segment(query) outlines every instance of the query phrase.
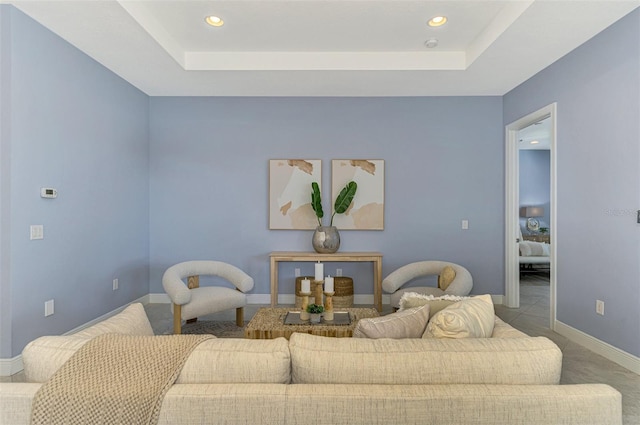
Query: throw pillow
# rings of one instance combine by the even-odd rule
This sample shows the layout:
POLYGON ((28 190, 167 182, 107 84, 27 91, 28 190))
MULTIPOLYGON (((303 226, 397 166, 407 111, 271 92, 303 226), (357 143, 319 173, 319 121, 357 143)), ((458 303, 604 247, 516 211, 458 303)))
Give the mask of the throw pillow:
POLYGON ((521 256, 550 256, 550 248, 549 244, 540 242, 532 241, 524 241, 519 243, 520 253, 521 256))
POLYGON ((450 266, 445 266, 442 271, 438 277, 438 287, 444 291, 448 288, 455 278, 456 274, 454 269, 450 266))
POLYGON ((391 338, 395 339, 408 338, 419 338, 423 335, 429 319, 429 305, 416 307, 379 317, 373 318, 362 319, 357 323, 353 333, 353 337, 358 338, 371 338, 375 339, 382 338, 391 338))
POLYGON ((460 301, 442 310, 434 315, 429 322, 422 338, 490 338, 492 334, 495 321, 495 313, 493 303, 490 295, 482 295, 466 300, 460 301))
POLYGON ((550 256, 550 245, 546 243, 543 243, 542 246, 543 252, 543 256, 550 256))
POLYGON ((429 311, 430 319, 436 313, 449 306, 459 301, 472 298, 466 296, 444 295, 436 298, 434 295, 427 295, 414 292, 405 292, 399 302, 399 309, 400 311, 411 308, 427 305, 430 307, 429 311))
POLYGON ((545 246, 547 246, 547 244, 539 242, 531 241, 526 241, 529 246, 531 250, 531 255, 534 256, 548 256, 549 254, 548 248, 546 251, 548 251, 545 254, 545 246))
POLYGON ((527 242, 525 241, 519 243, 519 248, 520 256, 530 256, 532 255, 531 248, 527 242))

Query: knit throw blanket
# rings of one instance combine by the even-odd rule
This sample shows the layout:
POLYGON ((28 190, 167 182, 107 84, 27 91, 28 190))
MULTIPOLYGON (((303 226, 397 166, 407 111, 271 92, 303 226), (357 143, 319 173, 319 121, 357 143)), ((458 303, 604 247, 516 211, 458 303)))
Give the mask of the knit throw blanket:
POLYGON ((62 424, 68 425, 81 424, 157 424, 164 395, 177 378, 186 359, 197 345, 212 336, 201 335, 137 336, 116 334, 104 334, 89 341, 80 349, 41 387, 35 396, 32 406, 31 425, 62 424))

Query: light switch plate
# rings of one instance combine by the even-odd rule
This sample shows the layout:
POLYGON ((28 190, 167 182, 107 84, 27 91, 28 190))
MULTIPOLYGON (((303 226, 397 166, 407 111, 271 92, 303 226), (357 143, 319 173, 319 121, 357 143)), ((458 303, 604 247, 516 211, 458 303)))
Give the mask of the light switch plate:
POLYGON ((45 302, 45 317, 48 316, 53 315, 54 313, 54 301, 53 299, 45 302))

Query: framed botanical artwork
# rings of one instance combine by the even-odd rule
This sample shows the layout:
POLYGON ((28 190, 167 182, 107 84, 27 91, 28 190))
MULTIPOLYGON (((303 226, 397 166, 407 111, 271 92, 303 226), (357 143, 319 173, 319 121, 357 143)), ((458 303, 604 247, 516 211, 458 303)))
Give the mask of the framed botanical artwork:
POLYGON ((341 230, 384 230, 384 160, 352 159, 332 160, 332 207, 340 192, 349 181, 355 181, 358 186, 352 204, 344 214, 336 214, 333 224, 341 230))
POLYGON ((311 206, 311 183, 315 181, 321 187, 321 160, 293 159, 275 159, 269 161, 269 229, 298 230, 314 230, 319 223, 311 206))

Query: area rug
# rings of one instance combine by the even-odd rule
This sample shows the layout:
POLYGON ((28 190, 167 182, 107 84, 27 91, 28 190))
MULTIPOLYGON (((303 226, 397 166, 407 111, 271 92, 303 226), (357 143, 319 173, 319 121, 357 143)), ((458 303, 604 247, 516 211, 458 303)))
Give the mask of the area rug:
POLYGON ((238 327, 234 321, 202 321, 198 320, 197 322, 185 324, 182 327, 182 334, 210 334, 220 338, 244 338, 244 327, 238 327))

